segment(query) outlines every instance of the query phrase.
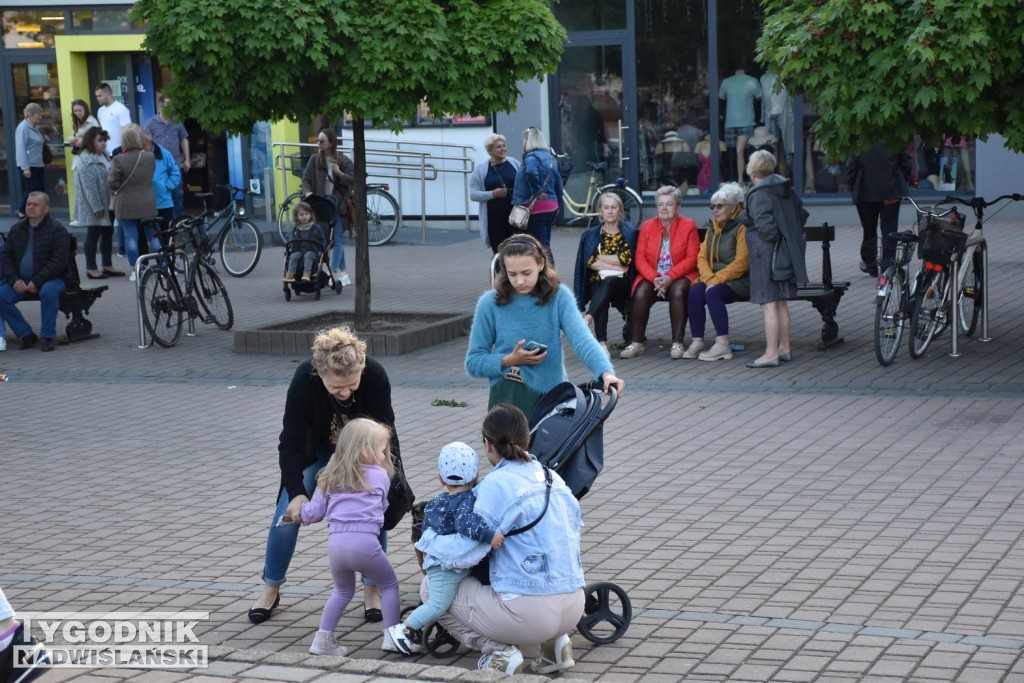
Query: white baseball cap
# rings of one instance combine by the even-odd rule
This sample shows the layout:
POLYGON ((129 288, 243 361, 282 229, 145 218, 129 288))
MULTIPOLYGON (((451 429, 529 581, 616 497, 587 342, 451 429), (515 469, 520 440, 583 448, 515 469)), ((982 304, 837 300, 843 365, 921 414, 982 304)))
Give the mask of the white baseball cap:
POLYGON ((442 479, 446 484, 458 486, 471 483, 476 479, 478 472, 478 455, 473 448, 462 442, 453 442, 446 445, 441 449, 438 464, 438 470, 442 479))

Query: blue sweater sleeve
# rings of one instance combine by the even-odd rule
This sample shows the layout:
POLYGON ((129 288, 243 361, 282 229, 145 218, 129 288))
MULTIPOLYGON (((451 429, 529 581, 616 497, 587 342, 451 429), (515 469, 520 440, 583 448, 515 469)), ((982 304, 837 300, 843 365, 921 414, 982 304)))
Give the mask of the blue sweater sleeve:
POLYGON ((489 290, 482 295, 478 301, 472 326, 465 364, 466 371, 470 376, 480 378, 500 378, 502 374, 502 358, 504 354, 494 348, 496 340, 495 313, 496 306, 494 302, 495 294, 494 290, 489 290))
POLYGON ((584 322, 575 304, 575 298, 565 285, 561 285, 554 302, 558 307, 559 326, 564 332, 569 342, 577 356, 586 368, 598 379, 605 371, 614 374, 614 369, 607 354, 597 341, 584 322))

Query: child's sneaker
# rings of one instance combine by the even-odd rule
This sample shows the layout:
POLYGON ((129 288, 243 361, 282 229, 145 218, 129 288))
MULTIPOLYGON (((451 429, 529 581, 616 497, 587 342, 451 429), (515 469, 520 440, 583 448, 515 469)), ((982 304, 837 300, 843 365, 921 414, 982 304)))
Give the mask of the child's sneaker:
POLYGON ((294 274, 289 272, 283 277, 283 282, 292 282, 296 279, 295 278, 294 274))
POLYGON ((302 277, 302 281, 306 282, 310 282, 311 280, 311 275, 309 272, 305 272, 302 277))
POLYGON ((421 629, 413 629, 406 627, 402 622, 386 629, 393 643, 400 652, 404 654, 411 654, 423 652, 423 633, 421 629))
POLYGON ((313 642, 309 649, 310 654, 319 655, 344 656, 347 654, 347 649, 335 641, 333 634, 329 632, 318 630, 316 634, 313 642))

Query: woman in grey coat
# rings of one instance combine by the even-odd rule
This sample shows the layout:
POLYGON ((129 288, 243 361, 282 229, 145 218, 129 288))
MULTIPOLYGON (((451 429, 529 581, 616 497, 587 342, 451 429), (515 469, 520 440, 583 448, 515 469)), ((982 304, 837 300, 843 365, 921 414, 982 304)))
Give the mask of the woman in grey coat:
MULTIPOLYGON (((134 268, 140 252, 139 241, 139 220, 157 216, 156 200, 152 183, 155 170, 155 158, 153 154, 142 149, 141 136, 137 130, 127 126, 121 132, 122 153, 112 160, 107 181, 108 187, 114 191, 114 212, 124 231, 126 255, 132 268, 132 279, 134 279, 134 268)), ((148 236, 149 248, 156 250, 160 245, 156 235, 148 236)))
POLYGON ((786 299, 796 296, 796 284, 808 281, 804 257, 806 244, 802 229, 809 215, 788 179, 773 173, 776 165, 775 157, 769 152, 761 150, 752 154, 746 170, 755 185, 747 197, 746 215, 740 219, 747 227, 746 237, 749 259, 750 301, 759 304, 763 312, 766 338, 766 351, 760 356, 746 365, 751 368, 775 367, 792 359, 790 344, 790 316, 786 299))
POLYGON ((124 276, 123 272, 115 270, 112 265, 112 227, 108 210, 111 194, 107 184, 109 161, 106 156, 106 146, 110 136, 102 129, 96 126, 87 129, 81 139, 81 153, 76 157, 77 164, 74 176, 75 189, 74 220, 80 224, 87 226, 87 235, 84 247, 88 279, 103 279, 109 276, 124 276), (104 269, 98 270, 96 257, 98 242, 104 269))
POLYGON ((501 243, 514 232, 508 222, 512 206, 511 201, 513 185, 520 166, 519 161, 507 155, 507 139, 501 134, 491 134, 485 140, 484 145, 489 157, 487 163, 478 163, 470 177, 470 199, 479 203, 480 230, 483 241, 496 254, 501 243))

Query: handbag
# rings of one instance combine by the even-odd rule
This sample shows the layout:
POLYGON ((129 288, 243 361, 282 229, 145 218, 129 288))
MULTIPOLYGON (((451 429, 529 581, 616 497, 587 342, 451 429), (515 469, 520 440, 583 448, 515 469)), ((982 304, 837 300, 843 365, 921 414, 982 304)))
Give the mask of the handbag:
MULTIPOLYGON (((546 513, 549 506, 551 492, 553 481, 550 468, 541 463, 544 473, 546 486, 544 507, 538 517, 530 523, 520 528, 511 530, 504 534, 505 539, 511 536, 523 533, 531 529, 539 523, 546 513)), ((469 575, 479 580, 482 585, 490 585, 489 572, 489 561, 490 553, 488 553, 479 563, 470 569, 469 575)))
MULTIPOLYGON (((509 216, 509 225, 516 230, 526 232, 534 204, 538 199, 534 199, 527 205, 514 205, 509 216)), ((551 176, 554 164, 549 164, 549 170, 541 189, 543 190, 551 176)))
POLYGON ((394 468, 394 474, 391 479, 388 495, 388 506, 384 516, 383 530, 389 531, 395 528, 407 512, 411 510, 415 501, 415 496, 406 477, 400 453, 392 452, 392 461, 394 468))
POLYGON ((49 164, 53 162, 53 152, 47 144, 44 144, 42 148, 42 156, 44 164, 49 164))

